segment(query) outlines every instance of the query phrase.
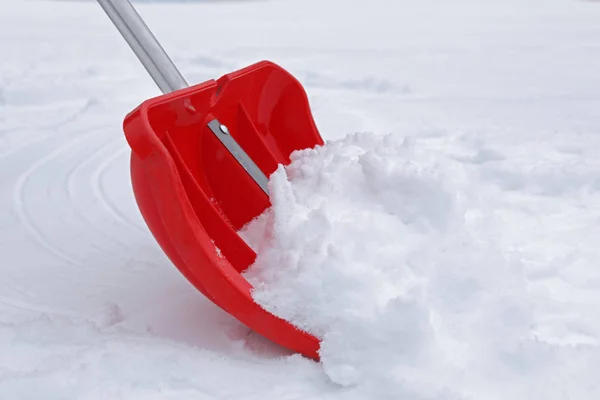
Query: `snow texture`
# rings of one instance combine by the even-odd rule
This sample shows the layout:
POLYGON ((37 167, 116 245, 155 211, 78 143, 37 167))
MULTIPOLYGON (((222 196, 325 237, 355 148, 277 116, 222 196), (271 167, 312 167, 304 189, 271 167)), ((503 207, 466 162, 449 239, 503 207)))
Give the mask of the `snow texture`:
MULTIPOLYGON (((591 398, 598 389, 595 371, 600 365, 600 352, 595 344, 584 343, 571 336, 568 343, 556 343, 554 336, 546 337, 548 313, 536 310, 535 304, 548 299, 528 287, 524 253, 504 246, 507 234, 499 211, 505 208, 492 185, 479 182, 458 161, 426 151, 396 135, 377 136, 362 134, 331 142, 324 147, 295 153, 291 165, 272 174, 270 188, 273 206, 241 232, 258 254, 257 262, 244 274, 254 286, 254 299, 266 309, 323 339, 321 353, 324 370, 334 383, 357 388, 365 395, 413 399, 462 398, 506 399, 535 399, 591 398)), ((562 309, 563 317, 580 311, 577 306, 562 309)), ((559 236, 547 246, 555 246, 566 239, 559 236)))
POLYGON ((270 59, 290 71, 306 88, 318 128, 328 143, 324 147, 295 154, 294 164, 278 171, 271 180, 277 205, 247 231, 260 248, 258 263, 246 274, 257 283, 258 301, 324 337, 322 364, 307 360, 261 338, 208 301, 186 281, 161 252, 137 210, 128 176, 129 148, 122 133, 122 118, 143 100, 161 94, 96 1, 0 0, 0 371, 0 399, 245 399, 276 400, 435 399, 597 400, 600 392, 594 377, 599 366, 600 310, 600 223, 600 2, 577 0, 485 1, 391 0, 310 0, 163 2, 136 1, 136 7, 191 84, 212 79, 262 59, 270 59))

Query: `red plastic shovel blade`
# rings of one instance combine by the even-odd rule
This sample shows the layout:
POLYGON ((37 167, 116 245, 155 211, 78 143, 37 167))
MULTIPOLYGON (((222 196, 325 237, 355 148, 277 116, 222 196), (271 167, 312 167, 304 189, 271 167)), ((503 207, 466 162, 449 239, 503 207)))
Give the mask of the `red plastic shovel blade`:
POLYGON ((318 359, 319 340, 266 311, 254 302, 251 296, 251 285, 239 274, 254 262, 256 255, 238 235, 238 230, 270 206, 268 197, 209 129, 207 123, 216 118, 228 128, 230 133, 267 177, 281 164, 287 164, 292 151, 324 144, 313 120, 306 94, 301 85, 291 74, 273 63, 264 61, 210 81, 145 101, 127 116, 124 122, 124 131, 131 150, 131 178, 137 204, 148 227, 167 256, 188 280, 209 299, 253 330, 281 345, 313 359, 318 359))

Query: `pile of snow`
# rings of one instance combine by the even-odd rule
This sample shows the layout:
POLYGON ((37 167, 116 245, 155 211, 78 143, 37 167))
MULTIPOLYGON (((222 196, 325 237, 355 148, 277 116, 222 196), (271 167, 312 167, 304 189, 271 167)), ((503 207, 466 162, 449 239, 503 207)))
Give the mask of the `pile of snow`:
POLYGON ((353 387, 371 398, 426 399, 591 399, 598 390, 596 372, 600 366, 600 354, 596 347, 580 344, 560 344, 543 337, 540 316, 535 307, 539 294, 529 288, 522 259, 504 244, 503 236, 490 234, 501 221, 495 214, 492 188, 481 183, 473 184, 467 171, 457 162, 425 150, 400 137, 356 134, 315 149, 296 152, 287 168, 279 167, 270 180, 273 206, 240 232, 258 254, 256 262, 244 275, 255 287, 253 297, 266 309, 322 339, 322 363, 327 374, 335 383, 353 387))

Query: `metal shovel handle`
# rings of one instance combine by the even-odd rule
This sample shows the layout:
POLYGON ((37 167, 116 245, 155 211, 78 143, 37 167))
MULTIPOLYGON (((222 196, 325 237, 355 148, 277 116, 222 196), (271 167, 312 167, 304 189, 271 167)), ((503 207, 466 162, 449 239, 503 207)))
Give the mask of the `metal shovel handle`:
MULTIPOLYGON (((165 94, 189 87, 186 81, 133 6, 128 0, 97 0, 136 55, 157 85, 161 91, 165 94)), ((215 119, 208 123, 208 127, 229 151, 246 172, 265 193, 269 196, 268 183, 268 178, 254 162, 251 158, 230 134, 228 128, 215 119)))
POLYGON ((132 5, 128 0, 97 0, 141 62, 159 88, 164 94, 188 87, 188 84, 175 65, 132 5))

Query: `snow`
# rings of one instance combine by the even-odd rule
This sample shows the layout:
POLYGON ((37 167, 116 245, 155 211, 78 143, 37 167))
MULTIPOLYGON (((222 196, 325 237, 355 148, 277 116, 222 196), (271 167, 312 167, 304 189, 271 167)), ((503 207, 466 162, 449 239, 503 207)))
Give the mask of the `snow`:
MULTIPOLYGON (((269 188, 274 206, 249 224, 241 233, 259 254, 255 264, 244 274, 255 287, 253 298, 266 309, 322 339, 321 359, 325 372, 334 383, 357 388, 366 396, 382 392, 394 398, 424 399, 437 398, 534 399, 591 398, 598 390, 595 373, 600 363, 598 344, 578 337, 576 329, 568 333, 568 343, 556 343, 555 324, 547 321, 556 318, 567 320, 583 309, 572 303, 551 313, 536 306, 552 304, 535 289, 537 279, 527 279, 534 273, 525 262, 526 253, 507 243, 512 232, 504 229, 503 212, 521 204, 499 198, 493 185, 480 178, 461 161, 421 149, 415 142, 402 140, 401 135, 361 135, 330 142, 324 147, 295 153, 291 164, 272 175, 269 188)), ((538 246, 559 247, 574 231, 551 225, 545 229, 559 234, 550 239, 535 239, 535 232, 528 232, 538 246)), ((566 213, 575 211, 563 199, 552 198, 566 213)), ((529 219, 525 213, 516 211, 523 223, 529 219)), ((591 206, 595 196, 587 196, 591 206)), ((597 310, 587 316, 592 321, 597 310)), ((575 256, 578 263, 588 261, 575 256)))
POLYGON ((328 143, 323 149, 300 155, 288 178, 282 169, 273 179, 282 204, 293 207, 300 215, 277 214, 284 230, 262 254, 267 262, 278 248, 294 253, 300 247, 322 250, 327 238, 334 253, 301 253, 297 260, 305 276, 285 268, 275 274, 265 262, 265 304, 297 287, 281 306, 326 337, 323 364, 306 360, 262 339, 204 299, 168 261, 146 229, 133 200, 128 173, 128 148, 121 131, 122 117, 144 99, 160 93, 95 1, 3 0, 0 23, 0 398, 57 399, 141 398, 146 399, 382 399, 496 399, 596 399, 600 391, 593 379, 598 363, 600 284, 598 269, 600 99, 600 3, 580 0, 482 1, 393 0, 349 1, 286 0, 226 2, 139 2, 138 10, 190 82, 202 82, 262 59, 272 59, 298 77, 307 90, 319 129, 328 143), (344 318, 326 313, 358 303, 345 292, 318 290, 329 282, 340 283, 342 278, 370 296, 344 318), (303 298, 314 313, 291 307, 303 298), (327 296, 333 301, 328 311, 318 307, 327 296), (322 186, 311 194, 307 187, 322 179, 322 186), (359 220, 374 217, 381 223, 368 225, 359 220), (348 161, 364 152, 362 165, 348 161), (345 252, 357 242, 365 251, 345 252), (357 219, 334 220, 350 212, 357 219))
MULTIPOLYGON (((313 334, 323 338, 340 319, 371 319, 390 301, 399 296, 406 296, 417 288, 424 277, 411 270, 421 253, 435 253, 444 248, 444 238, 462 241, 459 215, 464 212, 457 203, 465 194, 458 192, 459 183, 444 177, 448 172, 426 153, 401 140, 400 136, 379 136, 362 134, 327 143, 325 147, 294 154, 292 163, 286 170, 282 167, 272 176, 270 190, 273 207, 247 226, 242 233, 258 254, 256 264, 246 272, 246 277, 255 287, 254 298, 271 311, 313 334)), ((457 251, 461 255, 470 251, 464 248, 457 251)))

